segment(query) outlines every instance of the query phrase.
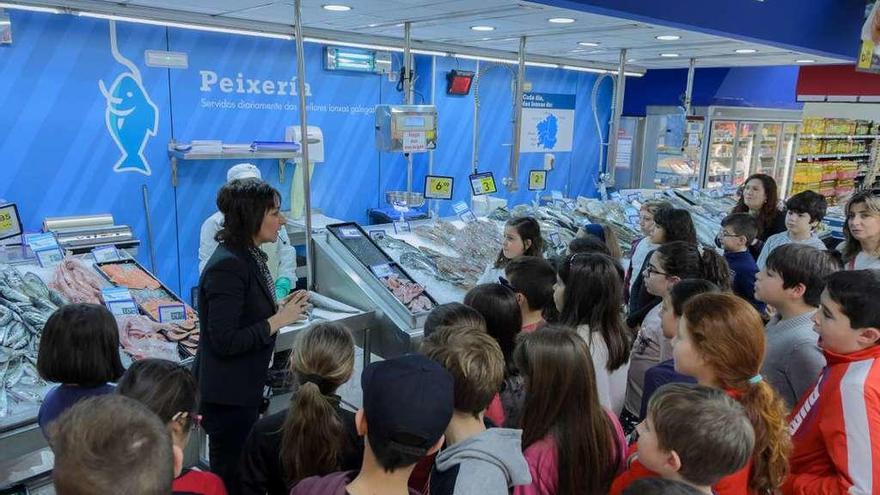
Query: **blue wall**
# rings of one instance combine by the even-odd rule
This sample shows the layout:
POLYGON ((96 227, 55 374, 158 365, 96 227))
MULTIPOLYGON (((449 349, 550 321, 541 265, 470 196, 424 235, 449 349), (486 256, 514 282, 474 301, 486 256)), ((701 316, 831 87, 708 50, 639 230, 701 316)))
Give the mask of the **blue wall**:
MULTIPOLYGON (((105 123, 106 100, 97 83, 101 79, 108 86, 127 69, 111 56, 108 21, 11 11, 15 43, 0 50, 0 197, 18 203, 27 230, 36 231, 45 217, 112 212, 118 223, 131 225, 144 244, 139 260, 147 264, 146 225, 141 187, 149 189, 158 277, 185 297, 197 280, 197 252, 200 223, 215 210, 214 198, 231 162, 187 162, 179 167, 179 186, 173 189, 166 148, 169 140, 216 139, 237 143, 283 139, 284 127, 298 123, 298 98, 292 95, 223 93, 217 83, 202 91, 203 71, 215 72, 218 77, 287 81, 295 74, 295 50, 293 42, 121 23, 117 24, 119 52, 138 66, 146 93, 158 109, 158 128, 142 150, 152 174, 113 172, 113 166, 122 155, 105 123), (146 67, 142 57, 146 49, 188 52, 189 69, 171 70, 146 67), (238 104, 274 105, 278 108, 240 109, 238 104), (217 108, 225 100, 237 108, 217 108)), ((325 162, 316 166, 312 187, 313 205, 332 217, 367 222, 367 209, 382 206, 384 190, 405 188, 406 164, 401 154, 379 153, 374 146, 374 105, 403 102, 393 83, 376 75, 323 71, 320 45, 306 44, 309 124, 321 126, 325 137, 325 162)), ((557 154, 557 169, 549 175, 549 186, 575 195, 594 195, 600 143, 589 98, 596 75, 551 69, 528 68, 526 74, 535 92, 576 94, 574 152, 557 154)), ((474 96, 454 97, 445 95, 445 74, 450 68, 473 69, 475 62, 437 57, 435 74, 431 72, 431 57, 416 57, 418 102, 431 100, 431 78, 436 80, 435 102, 440 116, 438 148, 434 158, 434 173, 456 176, 455 199, 468 199, 474 96)), ((498 182, 507 174, 511 136, 511 71, 495 68, 486 72, 481 85, 480 171, 494 171, 498 182)), ((283 191, 286 206, 292 168, 288 165, 285 184, 279 182, 277 161, 257 162, 265 179, 283 191)), ((607 79, 600 87, 597 109, 604 136, 610 112, 611 83, 607 79)), ((543 153, 522 154, 520 184, 525 185, 528 170, 542 165, 543 153)), ((415 157, 414 190, 422 189, 429 160, 426 153, 415 157)), ((501 194, 517 203, 531 198, 527 191, 509 195, 501 194)), ((450 214, 449 203, 444 204, 440 214, 450 214)))
POLYGON ((762 43, 797 51, 802 51, 856 61, 860 44, 858 40, 865 17, 865 0, 688 0, 662 1, 636 0, 536 0, 538 3, 655 24, 697 31, 720 36, 762 43))
MULTIPOLYGON (((710 68, 695 69, 692 106, 718 105, 768 108, 801 109, 803 104, 796 101, 796 87, 799 68, 795 66, 771 66, 765 67, 710 68)), ((687 69, 666 69, 662 70, 649 70, 643 78, 627 78, 623 114, 629 116, 645 116, 645 107, 655 105, 682 105, 687 81, 687 69)))

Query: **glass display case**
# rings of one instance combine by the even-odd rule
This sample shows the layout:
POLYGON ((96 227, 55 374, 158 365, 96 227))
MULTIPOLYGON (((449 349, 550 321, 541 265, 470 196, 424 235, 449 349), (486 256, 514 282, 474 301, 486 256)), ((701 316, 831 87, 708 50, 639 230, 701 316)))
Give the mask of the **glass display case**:
MULTIPOLYGON (((642 188, 667 187, 686 187, 698 181, 700 164, 686 155, 684 150, 686 135, 686 119, 683 109, 678 107, 648 107, 645 121, 644 148, 640 184, 642 188)), ((703 155, 701 149, 697 156, 703 155)))
POLYGON ((695 109, 699 113, 706 115, 709 121, 708 130, 708 145, 704 156, 701 182, 705 188, 710 189, 741 185, 750 174, 764 173, 775 178, 782 194, 788 181, 794 158, 795 145, 800 129, 801 111, 726 107, 707 107, 695 109))

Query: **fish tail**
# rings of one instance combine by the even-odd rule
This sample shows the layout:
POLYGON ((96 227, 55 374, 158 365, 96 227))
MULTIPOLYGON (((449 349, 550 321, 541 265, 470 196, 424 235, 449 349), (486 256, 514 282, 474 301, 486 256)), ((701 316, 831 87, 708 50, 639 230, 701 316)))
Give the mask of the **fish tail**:
POLYGON ((124 153, 118 162, 114 166, 114 171, 119 172, 138 172, 146 175, 150 175, 150 168, 143 158, 138 153, 124 153))

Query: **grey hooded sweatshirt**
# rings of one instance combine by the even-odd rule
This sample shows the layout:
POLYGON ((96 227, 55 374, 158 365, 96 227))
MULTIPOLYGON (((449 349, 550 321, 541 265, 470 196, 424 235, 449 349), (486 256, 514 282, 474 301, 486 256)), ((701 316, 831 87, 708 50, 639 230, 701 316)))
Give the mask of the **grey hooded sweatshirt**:
POLYGON ((492 428, 445 449, 437 455, 430 479, 430 495, 508 495, 512 486, 531 484, 531 478, 528 465, 522 453, 521 442, 522 431, 517 429, 492 428))

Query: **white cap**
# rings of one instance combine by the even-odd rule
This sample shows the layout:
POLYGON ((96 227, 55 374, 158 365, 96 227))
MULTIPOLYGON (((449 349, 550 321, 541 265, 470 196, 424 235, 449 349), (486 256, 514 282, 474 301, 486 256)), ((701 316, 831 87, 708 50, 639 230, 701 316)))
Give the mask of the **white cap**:
POLYGON ((227 183, 237 179, 253 178, 262 179, 260 171, 255 165, 248 163, 242 163, 232 166, 227 173, 227 183))

